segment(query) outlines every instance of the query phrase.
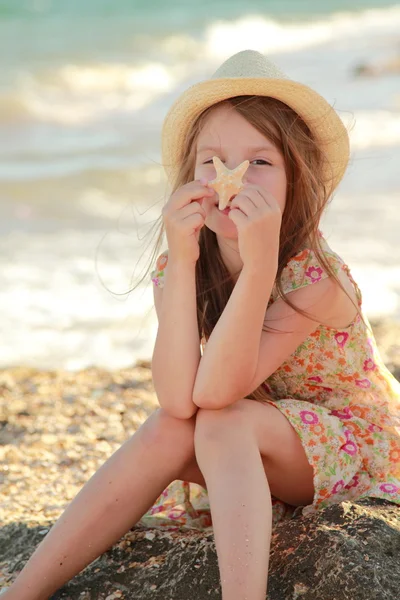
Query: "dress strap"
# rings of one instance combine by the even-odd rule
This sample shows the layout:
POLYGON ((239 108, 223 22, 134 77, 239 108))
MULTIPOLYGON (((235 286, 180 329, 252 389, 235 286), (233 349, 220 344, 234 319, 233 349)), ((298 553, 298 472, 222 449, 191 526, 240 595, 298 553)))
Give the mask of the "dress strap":
POLYGON ((362 294, 360 289, 357 283, 354 279, 351 273, 350 269, 347 264, 343 263, 342 264, 342 268, 346 273, 353 285, 356 293, 358 306, 361 307, 362 305, 362 294))

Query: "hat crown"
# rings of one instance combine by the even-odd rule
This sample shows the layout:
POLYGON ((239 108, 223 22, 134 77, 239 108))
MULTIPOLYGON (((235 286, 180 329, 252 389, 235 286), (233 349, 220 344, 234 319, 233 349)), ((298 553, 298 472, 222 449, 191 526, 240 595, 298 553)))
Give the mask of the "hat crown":
POLYGON ((252 50, 244 50, 228 58, 217 70, 212 77, 212 79, 233 78, 259 78, 282 79, 289 79, 273 62, 259 52, 252 50))
POLYGON ((177 182, 176 178, 183 163, 187 158, 184 154, 191 126, 205 110, 220 102, 240 96, 260 96, 273 98, 285 104, 301 117, 309 127, 315 139, 323 149, 324 157, 322 167, 328 194, 332 193, 342 178, 349 160, 349 138, 347 130, 334 108, 317 92, 308 86, 293 80, 286 75, 270 60, 256 50, 244 50, 227 59, 210 78, 193 85, 181 94, 172 106, 164 120, 162 138, 162 154, 166 172, 170 182, 177 182))

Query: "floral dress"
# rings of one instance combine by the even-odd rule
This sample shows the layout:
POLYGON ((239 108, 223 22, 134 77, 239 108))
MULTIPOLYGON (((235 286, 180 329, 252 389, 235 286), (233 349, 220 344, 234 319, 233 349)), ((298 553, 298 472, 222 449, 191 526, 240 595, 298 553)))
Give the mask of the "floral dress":
MULTIPOLYGON (((299 436, 309 462, 313 467, 315 492, 312 504, 297 509, 272 496, 273 526, 296 513, 308 514, 342 501, 367 497, 382 498, 400 505, 400 384, 383 364, 367 318, 363 312, 364 322, 358 314, 347 328, 339 329, 320 325, 262 385, 274 400, 265 400, 283 413, 299 436)), ((204 529, 213 527, 206 489, 196 484, 177 480, 169 485, 142 519, 142 523, 153 526, 176 525, 204 529)), ((285 293, 313 284, 329 276, 311 249, 305 249, 290 259, 282 274, 283 289, 285 293)), ((336 272, 345 270, 356 291, 358 302, 362 312, 362 295, 347 266, 337 253, 332 251, 321 233, 320 240, 325 256, 336 272)), ((168 255, 166 250, 159 258, 151 277, 154 285, 163 286, 168 255)), ((278 299, 278 294, 274 287, 268 306, 278 299)))

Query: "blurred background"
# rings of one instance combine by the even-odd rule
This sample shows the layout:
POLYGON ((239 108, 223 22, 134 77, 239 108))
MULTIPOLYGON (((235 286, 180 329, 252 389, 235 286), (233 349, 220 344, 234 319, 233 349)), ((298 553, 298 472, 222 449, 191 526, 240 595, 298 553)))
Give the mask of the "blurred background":
POLYGON ((160 213, 168 192, 160 161, 160 132, 163 119, 173 100, 188 86, 211 75, 229 55, 249 47, 267 54, 289 76, 313 87, 333 104, 351 131, 352 156, 350 166, 320 227, 334 250, 347 261, 363 292, 366 315, 400 320, 400 5, 378 0, 213 0, 0 0, 0 366, 28 365, 43 368, 76 369, 90 365, 117 368, 150 358, 156 333, 156 318, 152 303, 152 286, 149 277, 132 294, 124 294, 139 280, 147 265, 152 225, 160 213))

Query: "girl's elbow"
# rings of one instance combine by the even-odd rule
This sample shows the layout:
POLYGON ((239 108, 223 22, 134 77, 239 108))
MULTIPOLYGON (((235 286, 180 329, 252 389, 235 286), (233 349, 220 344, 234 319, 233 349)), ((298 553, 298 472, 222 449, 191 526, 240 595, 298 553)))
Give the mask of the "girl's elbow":
POLYGON ((215 408, 212 402, 209 402, 210 398, 209 396, 203 396, 197 395, 193 397, 193 401, 194 403, 198 408, 205 409, 205 408, 210 409, 215 408))
POLYGON ((196 380, 193 390, 192 399, 193 403, 199 408, 205 408, 210 409, 215 408, 215 400, 216 400, 215 396, 209 389, 205 389, 204 385, 200 385, 200 381, 196 380))
POLYGON ((181 393, 171 393, 169 389, 166 392, 156 388, 156 394, 158 402, 161 408, 172 417, 182 419, 190 419, 198 410, 198 408, 193 401, 189 394, 181 393))
POLYGON ((193 394, 193 403, 200 408, 214 410, 225 408, 233 404, 237 401, 245 397, 244 388, 242 385, 238 385, 230 386, 224 390, 220 382, 215 389, 205 389, 201 390, 195 387, 193 394))
POLYGON ((175 407, 163 405, 160 403, 161 408, 167 413, 171 416, 175 418, 185 420, 190 419, 198 412, 198 407, 193 403, 188 407, 175 407))
POLYGON ((226 397, 221 396, 211 392, 204 392, 202 393, 198 393, 193 395, 193 401, 195 405, 199 408, 212 410, 216 410, 224 408, 228 406, 234 402, 226 397))

